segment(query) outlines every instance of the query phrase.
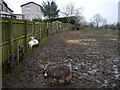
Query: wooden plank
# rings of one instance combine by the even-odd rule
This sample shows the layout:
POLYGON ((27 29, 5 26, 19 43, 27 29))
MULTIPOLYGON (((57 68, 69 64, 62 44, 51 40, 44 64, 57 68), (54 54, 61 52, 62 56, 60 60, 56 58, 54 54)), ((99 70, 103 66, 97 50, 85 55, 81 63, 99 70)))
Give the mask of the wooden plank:
POLYGON ((11 19, 8 19, 8 40, 9 50, 9 54, 13 53, 12 52, 12 24, 11 19))
POLYGON ((17 63, 19 63, 19 50, 18 46, 19 48, 18 41, 17 39, 16 44, 16 49, 17 55, 16 53, 17 57, 17 63))
POLYGON ((46 23, 47 28, 46 29, 46 34, 48 37, 49 33, 48 30, 49 28, 48 23, 46 23))
POLYGON ((24 34, 25 36, 24 40, 24 44, 25 48, 24 46, 26 52, 28 50, 27 37, 27 21, 25 21, 24 26, 25 30, 24 34))
MULTIPOLYGON (((2 66, 2 46, 0 46, 0 68, 2 69, 1 66, 2 66)), ((0 43, 2 43, 2 23, 0 22, 0 43)), ((0 17, 0 21, 2 21, 2 18, 0 17)), ((1 73, 1 70, 0 70, 0 73, 1 73)), ((2 76, 1 74, 0 76, 2 76)), ((0 77, 1 78, 1 77, 0 77)), ((2 80, 1 81, 2 81, 2 80)))

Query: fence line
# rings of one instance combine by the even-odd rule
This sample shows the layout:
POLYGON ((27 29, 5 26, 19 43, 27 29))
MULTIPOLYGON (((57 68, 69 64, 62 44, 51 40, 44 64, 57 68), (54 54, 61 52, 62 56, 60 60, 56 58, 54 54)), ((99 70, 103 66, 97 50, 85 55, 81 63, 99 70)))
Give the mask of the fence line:
POLYGON ((7 58, 8 58, 11 53, 12 53, 16 54, 17 58, 17 59, 19 62, 18 57, 18 46, 21 45, 23 46, 25 51, 27 52, 28 50, 28 43, 30 39, 30 36, 34 36, 36 39, 40 40, 45 37, 49 35, 51 35, 62 32, 66 30, 72 29, 71 28, 72 25, 63 23, 35 23, 24 20, 20 20, 7 18, 2 18, 2 22, 1 20, 0 23, 2 23, 2 41, 0 43, 0 47, 2 50, 2 62, 5 62, 7 58))

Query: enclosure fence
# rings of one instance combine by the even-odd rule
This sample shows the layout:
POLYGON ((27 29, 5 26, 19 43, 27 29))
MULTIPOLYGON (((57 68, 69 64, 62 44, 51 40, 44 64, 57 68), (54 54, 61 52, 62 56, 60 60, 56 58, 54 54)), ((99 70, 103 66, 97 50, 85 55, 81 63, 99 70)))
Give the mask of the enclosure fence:
POLYGON ((71 24, 63 23, 46 23, 32 22, 24 20, 13 19, 7 18, 2 18, 1 20, 0 18, 0 22, 2 29, 3 30, 0 30, 1 36, 2 34, 0 41, 0 49, 2 52, 0 54, 2 57, 2 63, 3 63, 8 59, 9 55, 13 53, 14 54, 17 56, 18 54, 18 46, 22 45, 24 47, 24 51, 27 52, 28 50, 28 43, 30 40, 30 36, 34 36, 37 40, 40 40, 45 37, 51 35, 63 32, 67 30, 69 30, 73 27, 72 26, 71 24))

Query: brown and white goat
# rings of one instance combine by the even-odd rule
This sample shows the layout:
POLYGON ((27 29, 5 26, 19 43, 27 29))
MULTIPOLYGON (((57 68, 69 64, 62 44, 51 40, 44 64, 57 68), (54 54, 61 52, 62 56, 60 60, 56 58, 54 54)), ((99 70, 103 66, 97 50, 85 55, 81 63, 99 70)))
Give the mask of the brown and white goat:
POLYGON ((71 81, 72 77, 71 68, 71 64, 70 66, 64 65, 56 65, 54 66, 48 66, 48 67, 44 69, 43 74, 44 78, 50 82, 50 83, 55 84, 56 82, 61 84, 65 83, 69 83, 71 81))

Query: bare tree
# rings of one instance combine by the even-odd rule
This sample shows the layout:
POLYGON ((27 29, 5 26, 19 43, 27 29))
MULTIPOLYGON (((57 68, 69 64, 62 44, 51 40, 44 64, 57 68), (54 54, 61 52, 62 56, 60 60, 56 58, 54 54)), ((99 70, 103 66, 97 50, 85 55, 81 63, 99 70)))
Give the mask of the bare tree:
POLYGON ((101 14, 96 14, 90 19, 92 23, 93 21, 95 25, 93 25, 99 27, 103 20, 103 18, 99 15, 101 14))
POLYGON ((91 27, 95 27, 95 22, 91 21, 90 24, 91 27))
POLYGON ((63 11, 64 10, 62 13, 66 16, 68 17, 71 16, 76 12, 75 7, 73 3, 71 3, 66 5, 63 7, 63 11))
POLYGON ((102 26, 108 25, 107 24, 107 19, 103 19, 102 22, 102 26))
POLYGON ((65 15, 67 18, 68 16, 68 23, 69 23, 71 18, 73 17, 71 16, 75 16, 77 20, 81 14, 81 12, 82 8, 75 8, 75 5, 72 3, 68 3, 70 4, 66 4, 63 8, 63 11, 60 12, 65 15))
POLYGON ((79 23, 82 25, 86 25, 87 23, 86 18, 83 16, 79 16, 79 23))

